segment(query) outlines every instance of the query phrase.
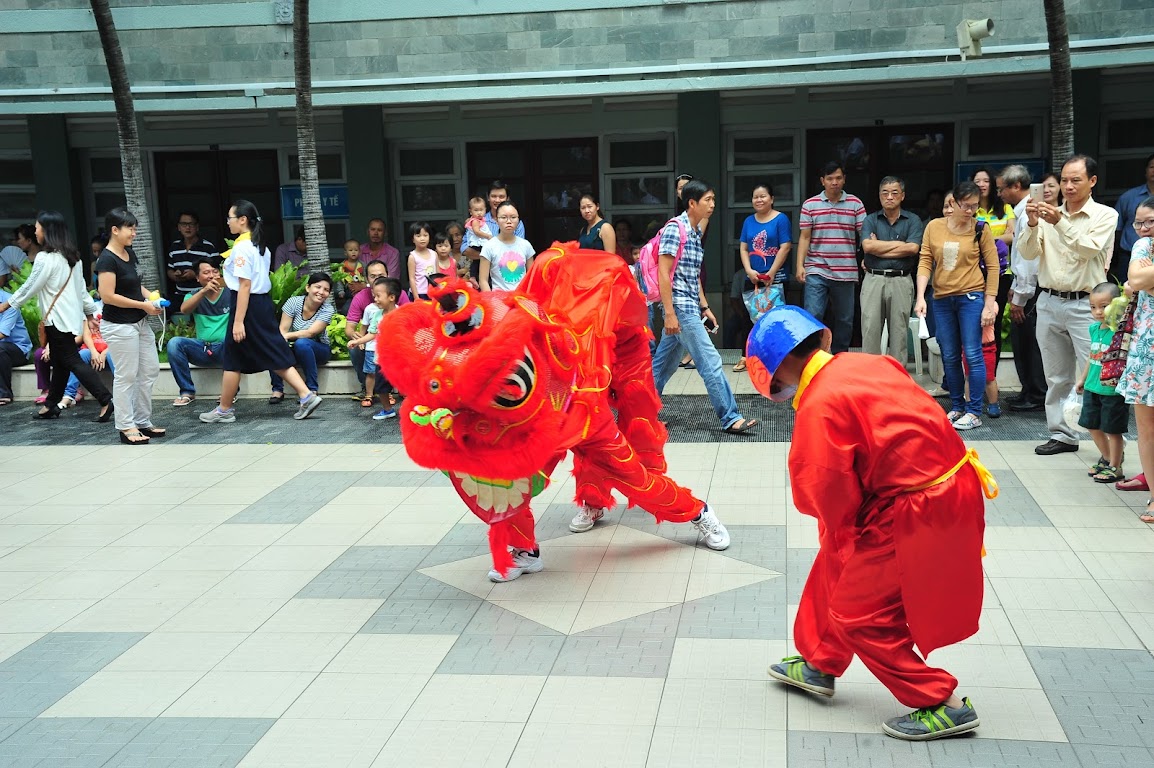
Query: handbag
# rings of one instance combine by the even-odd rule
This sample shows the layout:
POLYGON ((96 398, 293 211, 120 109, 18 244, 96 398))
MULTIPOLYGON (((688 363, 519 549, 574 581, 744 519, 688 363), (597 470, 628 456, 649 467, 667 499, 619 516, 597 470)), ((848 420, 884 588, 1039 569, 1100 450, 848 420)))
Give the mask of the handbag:
POLYGON ((778 283, 773 285, 760 285, 753 290, 743 292, 742 297, 751 319, 754 323, 767 311, 784 303, 784 296, 782 288, 778 283))
POLYGON ((70 270, 68 276, 64 284, 61 289, 50 304, 47 310, 42 316, 40 323, 38 325, 38 340, 41 348, 47 348, 48 344, 47 336, 45 328, 45 321, 49 316, 56 303, 67 288, 74 270, 70 270))
POLYGON ((1117 386, 1126 366, 1134 325, 1134 318, 1139 294, 1135 293, 1126 306, 1118 322, 1118 326, 1106 351, 1102 354, 1101 363, 1100 381, 1105 386, 1117 386))

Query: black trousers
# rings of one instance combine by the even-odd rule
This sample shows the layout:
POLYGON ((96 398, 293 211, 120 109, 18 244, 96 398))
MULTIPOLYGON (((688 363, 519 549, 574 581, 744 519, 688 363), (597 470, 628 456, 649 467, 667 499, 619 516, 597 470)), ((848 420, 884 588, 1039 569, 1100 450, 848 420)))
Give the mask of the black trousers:
POLYGON ((1107 279, 1116 282, 1120 285, 1124 284, 1128 279, 1129 264, 1131 256, 1131 251, 1127 251, 1120 248, 1114 250, 1111 262, 1108 266, 1107 273, 1107 279))
POLYGON ((1037 335, 1037 312, 1036 307, 1037 295, 1029 298, 1024 307, 1024 320, 1022 324, 1011 323, 1010 337, 1013 350, 1015 367, 1022 386, 1022 398, 1031 402, 1040 403, 1045 401, 1047 387, 1037 335))
POLYGON ((12 386, 12 368, 28 364, 30 360, 16 344, 9 341, 0 341, 0 398, 12 399, 13 395, 12 386))
POLYGON ((70 372, 75 375, 83 387, 103 406, 112 402, 112 395, 105 387, 98 373, 80 357, 79 350, 71 333, 59 330, 52 326, 45 326, 50 356, 51 374, 49 392, 46 401, 50 408, 63 398, 70 372))

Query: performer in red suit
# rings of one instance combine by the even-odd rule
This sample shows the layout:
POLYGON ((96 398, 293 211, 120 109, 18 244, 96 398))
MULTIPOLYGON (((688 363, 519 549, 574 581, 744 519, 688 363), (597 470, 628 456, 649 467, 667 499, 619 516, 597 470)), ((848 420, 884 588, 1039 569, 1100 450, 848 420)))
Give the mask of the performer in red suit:
POLYGON ((947 671, 929 666, 914 650, 915 643, 924 657, 937 648, 961 641, 977 631, 983 595, 982 552, 985 496, 996 497, 998 487, 973 450, 968 451, 937 403, 912 380, 901 365, 889 357, 848 353, 829 355, 830 331, 801 308, 788 306, 772 309, 758 321, 748 343, 747 366, 757 389, 772 400, 791 400, 798 413, 788 463, 797 510, 819 519, 820 550, 805 587, 795 625, 794 638, 800 654, 770 667, 768 674, 786 684, 832 697, 836 680, 856 655, 901 703, 916 710, 881 724, 885 734, 905 740, 925 740, 957 735, 980 725, 974 706, 955 692, 959 681, 947 671))

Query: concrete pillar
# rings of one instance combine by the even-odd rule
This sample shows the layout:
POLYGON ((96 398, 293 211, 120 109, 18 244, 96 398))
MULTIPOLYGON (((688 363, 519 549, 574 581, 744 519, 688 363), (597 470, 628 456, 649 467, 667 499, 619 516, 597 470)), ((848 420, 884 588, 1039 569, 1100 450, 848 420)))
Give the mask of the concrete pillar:
MULTIPOLYGON (((732 274, 732 269, 722 263, 724 238, 722 174, 724 166, 724 149, 721 131, 721 116, 720 95, 718 91, 678 93, 676 157, 676 173, 688 173, 708 181, 717 189, 718 204, 704 244, 706 273, 706 291, 713 294, 723 290, 723 285, 732 274)), ((710 296, 711 305, 719 304, 710 296)))
POLYGON ((81 194, 82 186, 80 169, 74 153, 69 146, 66 119, 63 115, 32 115, 27 117, 36 193, 37 208, 60 211, 77 240, 82 252, 87 252, 86 244, 90 234, 86 232, 86 227, 81 194))
POLYGON ((389 154, 384 133, 383 115, 380 106, 354 106, 343 108, 343 127, 349 202, 350 227, 352 236, 358 240, 365 240, 368 220, 374 217, 382 217, 388 224, 390 241, 396 246, 399 233, 393 231, 392 206, 392 191, 389 170, 389 154))
MULTIPOLYGON (((1102 127, 1101 122, 1102 107, 1101 92, 1101 69, 1079 69, 1072 72, 1072 78, 1074 109, 1074 142, 1075 152, 1084 153, 1096 158, 1100 157, 1103 148, 1101 132, 1102 127)), ((1061 162, 1060 158, 1055 158, 1054 162, 1061 162)))

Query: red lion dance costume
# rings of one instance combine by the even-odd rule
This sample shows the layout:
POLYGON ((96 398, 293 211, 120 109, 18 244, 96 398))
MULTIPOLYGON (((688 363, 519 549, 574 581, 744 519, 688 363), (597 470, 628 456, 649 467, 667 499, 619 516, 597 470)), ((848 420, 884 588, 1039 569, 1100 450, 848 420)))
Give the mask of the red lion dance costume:
POLYGON ((409 456, 420 465, 444 471, 470 510, 489 525, 489 540, 495 571, 503 576, 515 567, 510 548, 534 553, 537 548, 530 502, 548 483, 550 474, 569 449, 575 453, 576 501, 594 508, 611 508, 613 487, 660 521, 684 522, 708 517, 725 536, 705 537, 707 545, 718 550, 728 546, 728 535, 704 502, 666 476, 663 448, 668 433, 657 418, 661 405, 652 380, 646 305, 631 271, 618 256, 566 243, 540 253, 516 292, 479 292, 457 277, 429 287, 430 301, 405 306, 387 315, 378 328, 382 374, 406 396, 399 414, 403 441, 409 456))

